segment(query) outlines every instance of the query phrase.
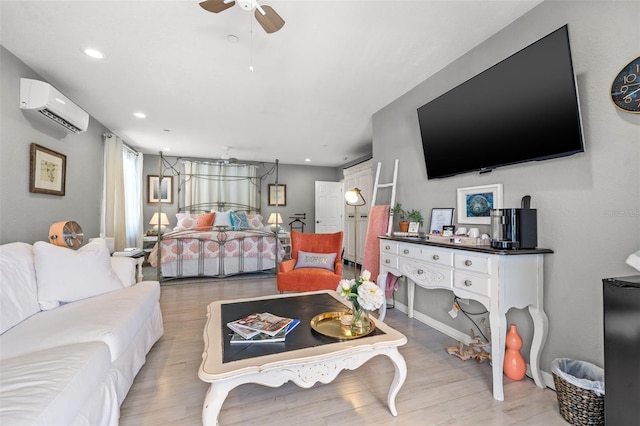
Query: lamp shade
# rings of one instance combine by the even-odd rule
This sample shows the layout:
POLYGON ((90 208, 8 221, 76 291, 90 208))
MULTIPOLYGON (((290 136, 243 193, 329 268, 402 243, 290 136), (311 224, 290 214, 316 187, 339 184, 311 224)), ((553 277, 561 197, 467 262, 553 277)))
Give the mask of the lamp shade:
MULTIPOLYGON (((160 213, 160 225, 169 225, 169 221, 166 213, 160 213)), ((158 214, 159 213, 155 212, 152 217, 149 223, 149 224, 154 225, 158 225, 158 214)))
POLYGON ((345 195, 346 204, 352 206, 361 206, 367 204, 363 197, 360 189, 356 187, 346 192, 345 195))
POLYGON ((270 224, 278 224, 283 223, 283 220, 280 214, 281 213, 271 213, 267 221, 270 224))

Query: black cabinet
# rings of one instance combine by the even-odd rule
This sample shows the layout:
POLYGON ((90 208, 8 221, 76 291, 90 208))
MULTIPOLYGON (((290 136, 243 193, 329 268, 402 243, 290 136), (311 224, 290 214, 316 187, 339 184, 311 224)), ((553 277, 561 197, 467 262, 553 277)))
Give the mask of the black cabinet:
POLYGON ((605 386, 605 425, 610 426, 627 426, 640 424, 640 275, 628 277, 603 279, 604 320, 604 354, 605 386))

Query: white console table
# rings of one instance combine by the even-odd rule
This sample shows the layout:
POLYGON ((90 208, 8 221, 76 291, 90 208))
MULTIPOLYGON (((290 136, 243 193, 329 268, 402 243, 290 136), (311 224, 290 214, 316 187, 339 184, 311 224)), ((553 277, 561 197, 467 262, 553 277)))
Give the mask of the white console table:
POLYGON ((503 384, 503 367, 507 327, 506 314, 510 308, 527 308, 533 320, 534 330, 529 361, 533 378, 538 387, 545 388, 539 365, 540 355, 547 336, 548 319, 543 309, 543 254, 553 252, 547 249, 513 250, 498 250, 482 246, 466 246, 436 243, 416 238, 402 238, 380 237, 380 274, 388 272, 406 277, 408 284, 408 316, 412 318, 416 285, 428 289, 449 289, 459 297, 478 301, 486 307, 489 313, 491 336, 493 395, 496 400, 504 401, 503 384))

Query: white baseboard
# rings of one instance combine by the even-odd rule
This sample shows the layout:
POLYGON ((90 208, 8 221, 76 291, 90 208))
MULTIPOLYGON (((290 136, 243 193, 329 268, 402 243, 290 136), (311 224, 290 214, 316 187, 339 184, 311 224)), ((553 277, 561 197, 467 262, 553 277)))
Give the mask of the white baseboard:
MULTIPOLYGON (((414 310, 414 318, 423 323, 458 341, 467 345, 473 342, 470 336, 427 315, 414 310)), ((554 390, 556 389, 553 381, 553 377, 551 373, 545 371, 541 371, 543 381, 546 386, 554 390)), ((401 303, 395 302, 394 308, 406 314, 408 311, 407 306, 401 303)), ((526 375, 531 378, 532 377, 529 363, 527 367, 526 375)))

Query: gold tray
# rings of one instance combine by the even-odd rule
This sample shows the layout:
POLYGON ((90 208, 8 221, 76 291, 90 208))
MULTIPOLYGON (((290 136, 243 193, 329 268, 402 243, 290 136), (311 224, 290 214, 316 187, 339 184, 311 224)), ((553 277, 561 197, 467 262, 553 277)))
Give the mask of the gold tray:
POLYGON ((352 330, 341 325, 341 318, 346 315, 351 315, 351 312, 327 312, 315 316, 312 320, 310 324, 313 330, 323 335, 341 340, 350 340, 366 336, 375 330, 375 323, 370 320, 370 326, 368 330, 361 333, 352 330))

